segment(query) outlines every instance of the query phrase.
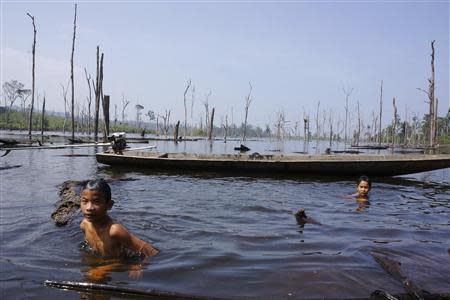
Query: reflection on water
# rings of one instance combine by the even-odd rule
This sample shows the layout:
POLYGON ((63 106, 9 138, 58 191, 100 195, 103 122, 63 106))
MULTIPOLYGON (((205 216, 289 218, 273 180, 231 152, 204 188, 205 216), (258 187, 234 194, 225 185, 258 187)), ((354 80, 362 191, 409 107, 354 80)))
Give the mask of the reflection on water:
MULTIPOLYGON (((45 279, 81 281, 91 278, 117 285, 145 289, 150 288, 188 294, 223 297, 278 298, 330 298, 367 297, 378 288, 393 293, 403 292, 402 285, 383 270, 370 255, 372 250, 383 251, 402 263, 403 270, 418 286, 431 292, 448 292, 450 281, 448 236, 450 205, 449 192, 450 182, 449 169, 392 178, 373 178, 370 204, 347 200, 342 197, 354 192, 356 178, 340 177, 280 176, 276 174, 249 177, 236 174, 157 172, 110 168, 96 164, 93 149, 14 151, 2 159, 1 163, 23 167, 1 170, 1 274, 2 298, 56 298, 80 299, 79 293, 41 287, 45 279), (162 250, 149 264, 144 264, 138 280, 129 277, 129 270, 133 271, 133 262, 121 261, 109 262, 80 252, 78 245, 84 238, 79 228, 80 214, 66 227, 56 228, 50 218, 58 197, 58 187, 64 180, 82 180, 95 177, 135 179, 111 182, 115 205, 110 214, 132 232, 162 250), (307 223, 299 227, 293 212, 304 207, 308 215, 322 225, 307 223)), ((196 147, 205 147, 206 152, 210 145, 179 143, 180 151, 189 151, 196 147)), ((254 144, 255 152, 275 147, 271 145, 258 145, 254 144)), ((176 147, 167 142, 167 149, 176 147)), ((284 145, 285 152, 291 146, 284 145)))

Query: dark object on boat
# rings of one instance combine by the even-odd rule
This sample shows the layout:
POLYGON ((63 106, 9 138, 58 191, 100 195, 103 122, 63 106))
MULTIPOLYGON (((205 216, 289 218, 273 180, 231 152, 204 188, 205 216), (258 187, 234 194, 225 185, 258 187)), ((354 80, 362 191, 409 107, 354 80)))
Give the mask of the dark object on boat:
POLYGON ((167 157, 159 158, 161 154, 157 152, 133 151, 128 150, 123 156, 111 153, 96 153, 97 162, 113 166, 118 165, 129 167, 151 168, 162 170, 168 169, 197 171, 203 170, 232 172, 236 174, 243 172, 282 174, 306 174, 345 175, 359 176, 359 174, 389 176, 422 172, 450 167, 450 154, 428 155, 264 155, 259 159, 255 159, 249 155, 243 154, 226 154, 218 155, 178 153, 167 153, 167 157))
POLYGON ((245 146, 246 145, 241 144, 240 147, 235 147, 234 150, 244 152, 246 152, 250 150, 251 149, 245 146))
POLYGON ((255 152, 249 155, 249 157, 253 159, 263 159, 263 156, 257 152, 255 152))
POLYGON ((383 150, 388 149, 388 146, 384 146, 370 145, 363 145, 359 146, 355 145, 352 145, 351 148, 362 149, 366 149, 379 150, 383 150))
POLYGON ((159 154, 158 158, 168 158, 168 153, 164 153, 160 155, 159 154))
POLYGON ((333 150, 335 151, 330 151, 331 153, 338 154, 359 154, 363 152, 356 150, 333 150))
POLYGON ((43 282, 44 286, 66 290, 67 289, 79 291, 84 292, 101 292, 116 295, 133 296, 141 298, 162 299, 175 299, 198 300, 209 299, 213 300, 224 299, 222 298, 218 298, 190 295, 166 291, 162 291, 154 289, 139 289, 123 286, 104 284, 92 283, 84 282, 62 281, 53 281, 47 280, 43 282))
POLYGON ((372 256, 383 269, 397 280, 401 281, 405 290, 412 298, 416 300, 420 300, 424 299, 424 294, 428 294, 419 288, 412 282, 408 278, 401 269, 401 263, 386 256, 382 254, 372 251, 371 254, 372 256))
POLYGON ((301 209, 297 211, 294 215, 299 225, 303 226, 305 224, 314 224, 321 225, 321 223, 317 221, 312 218, 308 217, 305 212, 305 209, 301 208, 301 209))
POLYGON ((115 133, 108 137, 108 141, 112 142, 111 143, 111 146, 115 154, 119 154, 122 155, 127 146, 125 135, 125 133, 115 133))
POLYGON ((68 224, 74 215, 80 207, 80 200, 77 191, 80 187, 87 183, 87 180, 83 181, 65 181, 61 186, 59 191, 59 195, 60 199, 57 203, 57 209, 52 213, 51 218, 54 219, 56 225, 60 227, 68 224))
POLYGON ((70 157, 86 157, 95 156, 91 154, 63 154, 59 156, 70 157))

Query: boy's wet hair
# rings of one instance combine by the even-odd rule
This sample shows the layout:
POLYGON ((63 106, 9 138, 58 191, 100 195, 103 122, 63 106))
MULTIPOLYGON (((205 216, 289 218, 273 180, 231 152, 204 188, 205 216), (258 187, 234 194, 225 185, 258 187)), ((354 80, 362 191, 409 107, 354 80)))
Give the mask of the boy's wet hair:
POLYGON ((86 183, 83 188, 83 190, 85 189, 94 190, 102 193, 102 194, 106 201, 107 202, 111 200, 111 189, 108 183, 103 179, 97 179, 95 180, 91 180, 86 183))
POLYGON ((372 184, 370 179, 367 177, 369 176, 363 175, 359 177, 357 182, 358 186, 360 182, 365 181, 368 183, 369 187, 370 188, 371 188, 371 184, 372 184))

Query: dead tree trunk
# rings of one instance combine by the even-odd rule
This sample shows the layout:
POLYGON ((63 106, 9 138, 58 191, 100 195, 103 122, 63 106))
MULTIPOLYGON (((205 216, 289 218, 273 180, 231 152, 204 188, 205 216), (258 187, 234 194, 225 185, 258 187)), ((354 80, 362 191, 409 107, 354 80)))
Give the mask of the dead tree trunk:
POLYGON ((34 16, 33 16, 28 13, 26 14, 31 18, 33 27, 33 32, 34 32, 33 36, 32 55, 32 95, 30 111, 29 117, 28 132, 29 138, 31 141, 32 137, 31 135, 32 129, 32 121, 34 104, 35 90, 35 56, 36 38, 36 34, 37 32, 35 24, 35 20, 34 16))
POLYGON ((109 135, 109 126, 110 122, 109 113, 110 101, 110 97, 109 95, 105 95, 102 100, 103 113, 104 119, 104 135, 103 139, 105 143, 106 142, 109 135))
POLYGON ((77 4, 75 4, 75 9, 73 27, 73 34, 71 58, 71 92, 72 114, 71 118, 72 122, 72 140, 76 139, 75 138, 75 126, 74 105, 74 81, 73 62, 75 45, 76 29, 76 24, 77 8, 77 4))
POLYGON ((250 89, 248 94, 245 100, 245 116, 244 127, 242 140, 245 141, 246 139, 247 122, 248 112, 252 99, 251 97, 252 87, 251 83, 249 82, 250 89))
POLYGON ((438 110, 438 98, 435 98, 435 102, 434 119, 434 125, 435 127, 434 134, 435 132, 434 141, 436 141, 438 132, 437 133, 438 129, 437 126, 438 110))
POLYGON ((378 142, 379 146, 381 146, 382 138, 382 113, 383 95, 383 80, 381 81, 380 90, 380 101, 379 118, 379 125, 378 138, 378 142))
POLYGON ((98 128, 99 118, 100 98, 100 91, 99 93, 100 87, 99 88, 100 82, 100 63, 99 50, 99 46, 97 46, 96 59, 97 57, 96 63, 97 61, 96 70, 96 80, 94 89, 95 95, 95 109, 94 130, 94 139, 96 143, 98 140, 98 128))
POLYGON ((394 117, 393 121, 392 136, 392 147, 394 150, 395 146, 395 141, 397 125, 397 110, 395 98, 394 96, 393 101, 394 117))
POLYGON ((317 105, 316 120, 316 139, 319 140, 320 138, 319 120, 319 114, 320 106, 320 102, 319 100, 317 105))
POLYGON ((348 104, 348 100, 350 96, 353 91, 353 89, 347 90, 344 87, 343 90, 346 97, 345 108, 345 113, 346 111, 345 118, 345 125, 344 142, 345 146, 347 145, 348 137, 348 110, 349 112, 348 104))
POLYGON ((186 138, 187 134, 187 110, 186 95, 191 85, 191 81, 190 78, 187 82, 187 84, 186 88, 184 92, 184 114, 185 118, 184 125, 184 138, 186 138))
POLYGON ((434 96, 435 88, 435 73, 434 62, 435 52, 434 45, 435 41, 433 40, 431 43, 432 52, 431 55, 431 77, 429 80, 429 89, 428 93, 429 103, 429 122, 430 126, 429 139, 429 145, 430 147, 434 147, 435 141, 434 143, 434 138, 436 134, 435 113, 435 100, 434 96))
POLYGON ((211 140, 212 140, 213 132, 213 125, 214 127, 213 123, 214 119, 215 108, 213 107, 211 114, 211 118, 209 132, 208 139, 211 140))
POLYGON ((226 144, 228 132, 228 117, 226 114, 225 118, 224 131, 224 141, 226 144))
POLYGON ((128 106, 130 102, 129 100, 125 100, 124 95, 122 95, 122 123, 126 122, 125 121, 125 110, 127 106, 128 106))
POLYGON ((178 121, 175 126, 174 133, 174 140, 176 144, 178 141, 178 136, 180 121, 178 121))
POLYGON ((45 119, 45 109, 46 99, 44 94, 44 96, 42 109, 41 122, 41 143, 43 144, 44 141, 43 140, 44 127, 45 119))
POLYGON ((92 96, 91 81, 91 77, 92 76, 88 75, 86 68, 84 68, 86 78, 89 90, 89 97, 87 98, 88 106, 88 133, 89 137, 91 133, 91 108, 92 96))
POLYGON ((359 101, 357 101, 357 105, 358 121, 358 128, 356 140, 356 146, 359 146, 359 142, 361 133, 361 125, 360 108, 359 101))

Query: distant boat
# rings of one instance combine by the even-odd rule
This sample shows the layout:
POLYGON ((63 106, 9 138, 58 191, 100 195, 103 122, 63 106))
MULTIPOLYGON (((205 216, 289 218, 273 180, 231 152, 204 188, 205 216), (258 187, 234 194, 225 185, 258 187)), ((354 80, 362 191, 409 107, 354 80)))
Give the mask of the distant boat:
POLYGON ((123 155, 115 154, 111 152, 96 153, 97 162, 113 166, 123 166, 137 168, 146 168, 162 170, 168 169, 185 171, 190 170, 194 171, 205 170, 234 172, 238 174, 242 172, 272 172, 278 174, 315 174, 338 175, 375 175, 390 176, 422 172, 450 167, 450 154, 424 155, 262 155, 258 153, 248 154, 230 154, 214 155, 179 153, 163 153, 139 151, 124 151, 123 155))

